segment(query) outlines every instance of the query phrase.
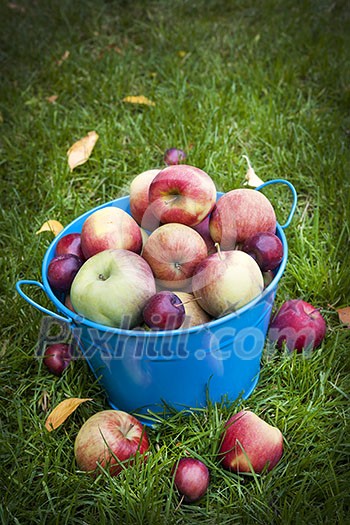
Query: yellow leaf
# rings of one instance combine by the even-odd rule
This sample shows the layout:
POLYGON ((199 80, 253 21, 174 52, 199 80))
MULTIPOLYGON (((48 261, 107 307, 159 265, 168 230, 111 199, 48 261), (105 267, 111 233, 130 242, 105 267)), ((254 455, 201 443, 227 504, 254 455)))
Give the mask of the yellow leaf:
POLYGON ((155 103, 144 96, 142 95, 138 96, 128 96, 121 100, 124 102, 130 103, 133 104, 139 104, 144 105, 155 106, 155 103))
POLYGON ((62 65, 64 61, 68 59, 70 55, 70 52, 67 50, 66 50, 60 59, 56 61, 57 65, 60 66, 62 65))
POLYGON ((86 136, 76 142, 71 146, 67 152, 68 160, 68 164, 72 172, 75 167, 84 164, 88 160, 97 141, 99 137, 95 131, 90 131, 86 136))
POLYGON ((243 154, 243 158, 245 158, 248 164, 248 169, 245 176, 246 182, 243 184, 253 187, 257 187, 264 183, 256 174, 250 163, 250 161, 248 157, 244 155, 243 154))
POLYGON ((180 58, 184 58, 187 54, 187 52, 182 50, 180 50, 179 52, 178 50, 178 55, 180 58))
POLYGON ((58 95, 51 95, 53 96, 46 97, 46 100, 50 103, 55 103, 58 97, 58 95))
POLYGON ((51 231, 55 236, 62 231, 64 227, 63 226, 59 221, 55 220, 49 220, 44 223, 38 231, 36 231, 36 235, 46 231, 51 231))
POLYGON ((348 327, 350 328, 350 307, 343 307, 345 308, 338 309, 336 310, 338 314, 340 321, 348 327))
POLYGON ((46 429, 50 432, 58 428, 78 407, 78 406, 84 402, 93 400, 91 398, 68 398, 57 405, 52 411, 47 418, 45 424, 46 429))

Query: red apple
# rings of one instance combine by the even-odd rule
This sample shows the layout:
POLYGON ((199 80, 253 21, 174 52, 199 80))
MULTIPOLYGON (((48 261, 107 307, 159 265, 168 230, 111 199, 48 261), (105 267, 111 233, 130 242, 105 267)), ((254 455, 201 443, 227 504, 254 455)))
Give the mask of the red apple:
POLYGON ((165 151, 164 158, 164 162, 168 165, 175 165, 183 163, 184 162, 186 158, 186 154, 183 150, 175 148, 170 148, 165 151))
POLYGON ((44 353, 44 357, 43 362, 50 372, 55 375, 60 376, 70 363, 72 357, 71 354, 70 345, 61 343, 57 343, 48 346, 44 353))
MULTIPOLYGON (((152 226, 155 221, 154 217, 148 217, 149 213, 148 213, 143 220, 144 215, 149 206, 149 187, 154 178, 161 171, 158 169, 152 169, 141 173, 138 175, 131 181, 129 194, 130 208, 131 214, 138 224, 143 226, 145 228, 150 230, 154 229, 152 226)), ((157 226, 159 225, 159 221, 157 221, 157 226)))
POLYGON ((167 166, 153 179, 149 189, 149 199, 152 206, 152 211, 161 223, 181 223, 190 226, 194 226, 202 221, 210 212, 215 205, 216 197, 216 189, 213 181, 208 174, 198 168, 183 164, 167 166))
POLYGON ((220 243, 221 249, 226 250, 233 249, 237 243, 241 243, 259 232, 268 232, 275 233, 276 229, 276 218, 273 206, 265 195, 256 190, 243 188, 232 190, 220 197, 215 206, 211 214, 209 226, 211 236, 214 241, 220 243))
POLYGON ((174 484, 181 495, 183 495, 185 502, 193 502, 199 500, 205 493, 209 485, 210 478, 208 469, 204 463, 197 459, 187 457, 179 460, 178 464, 174 468, 172 474, 174 477, 174 484))
POLYGON ((64 236, 57 242, 55 254, 56 255, 72 254, 78 256, 81 260, 85 260, 81 247, 81 233, 72 233, 64 236))
POLYGON ((138 453, 143 454, 149 449, 149 442, 145 428, 136 418, 125 412, 116 410, 105 410, 97 413, 92 416, 83 424, 78 433, 75 440, 74 451, 77 464, 80 469, 87 472, 94 473, 99 466, 108 470, 112 476, 117 475, 123 468, 122 463, 126 466, 132 464, 132 460, 138 453))
POLYGON ((216 252, 217 251, 213 240, 211 237, 209 229, 209 223, 210 217, 209 214, 206 218, 201 221, 198 225, 192 227, 202 236, 206 244, 208 252, 209 255, 216 252))
POLYGON ((83 261, 73 254, 56 255, 49 263, 47 272, 47 276, 49 283, 53 290, 60 292, 67 292, 69 289, 78 271, 83 264, 83 261))
POLYGON ((92 213, 85 221, 82 228, 81 237, 81 242, 82 250, 86 259, 104 250, 113 249, 123 249, 132 251, 139 254, 142 248, 142 237, 140 227, 132 217, 123 210, 112 206, 107 206, 92 213))
POLYGON ((211 255, 198 264, 192 278, 192 290, 200 306, 207 312, 214 317, 220 317, 237 310, 259 295, 262 291, 264 287, 263 277, 259 267, 252 257, 242 251, 236 250, 220 252, 211 255))
POLYGON ((268 335, 269 340, 276 343, 278 348, 282 348, 284 341, 288 350, 293 351, 302 352, 303 349, 312 350, 320 345, 324 338, 326 333, 326 323, 319 310, 310 304, 300 299, 293 299, 285 302, 271 319, 268 335))
POLYGON ((251 411, 242 410, 230 418, 226 424, 219 451, 219 458, 224 468, 235 472, 250 472, 261 473, 265 468, 270 471, 276 466, 283 454, 283 437, 281 431, 277 428, 267 423, 251 411))
POLYGON ((206 258, 207 254, 207 249, 205 243, 200 234, 191 228, 182 224, 176 223, 169 223, 159 227, 150 235, 143 248, 143 257, 151 267, 159 285, 168 289, 181 289, 189 287, 194 270, 199 262, 206 258))

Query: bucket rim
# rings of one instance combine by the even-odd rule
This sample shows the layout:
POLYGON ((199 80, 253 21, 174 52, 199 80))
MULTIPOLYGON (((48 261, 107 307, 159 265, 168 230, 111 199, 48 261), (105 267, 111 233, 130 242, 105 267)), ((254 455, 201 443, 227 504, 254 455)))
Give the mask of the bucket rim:
MULTIPOLYGON (((53 240, 47 249, 42 262, 42 279, 45 292, 49 298, 56 307, 58 311, 66 315, 75 324, 82 324, 88 327, 96 330, 129 337, 141 337, 152 338, 180 336, 198 332, 204 329, 210 329, 240 316, 270 295, 277 287, 286 267, 288 256, 288 245, 286 237, 282 227, 277 221, 276 226, 276 231, 283 245, 283 258, 272 281, 263 291, 263 292, 239 309, 231 313, 202 324, 181 329, 169 330, 152 330, 124 329, 96 323, 75 313, 64 305, 52 290, 47 278, 47 271, 49 263, 53 255, 58 241, 69 232, 73 233, 72 229, 76 229, 76 233, 80 233, 80 228, 74 228, 75 223, 79 223, 96 211, 105 207, 112 206, 123 203, 127 206, 129 202, 129 196, 127 195, 108 202, 91 209, 81 215, 68 224, 53 240)), ((223 193, 217 192, 218 199, 223 193)))

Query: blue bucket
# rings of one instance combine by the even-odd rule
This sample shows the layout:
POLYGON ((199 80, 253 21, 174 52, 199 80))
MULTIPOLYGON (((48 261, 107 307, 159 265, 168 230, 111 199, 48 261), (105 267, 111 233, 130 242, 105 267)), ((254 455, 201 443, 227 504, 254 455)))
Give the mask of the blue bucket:
POLYGON ((61 237, 70 233, 80 233, 85 219, 97 210, 109 206, 114 206, 129 212, 129 197, 122 197, 86 212, 63 229, 55 238, 47 250, 42 263, 42 283, 32 280, 21 280, 16 283, 17 292, 28 302, 43 313, 68 324, 72 333, 93 373, 106 394, 111 407, 132 413, 146 424, 152 424, 159 414, 163 416, 174 410, 192 410, 205 407, 209 400, 214 403, 226 398, 233 401, 240 397, 247 399, 258 383, 261 358, 278 284, 286 267, 288 252, 287 241, 283 230, 289 225, 297 205, 297 194, 292 184, 282 179, 276 179, 265 183, 255 189, 260 190, 271 184, 281 183, 287 185, 293 194, 293 202, 287 221, 282 226, 277 224, 277 234, 283 245, 284 255, 272 281, 259 296, 236 312, 202 325, 180 330, 154 332, 113 328, 92 322, 74 313, 65 306, 52 290, 47 279, 48 266, 55 254, 56 246, 61 237), (22 285, 34 285, 42 289, 56 307, 57 313, 42 306, 26 295, 22 289, 22 285))

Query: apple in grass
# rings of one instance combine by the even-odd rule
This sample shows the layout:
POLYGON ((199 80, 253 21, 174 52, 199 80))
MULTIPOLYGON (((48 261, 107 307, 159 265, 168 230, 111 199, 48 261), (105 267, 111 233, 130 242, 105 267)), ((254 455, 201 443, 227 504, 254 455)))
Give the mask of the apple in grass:
POLYGON ((134 219, 125 211, 113 206, 107 206, 92 213, 84 222, 81 234, 81 245, 83 253, 86 259, 102 251, 110 249, 124 249, 140 254, 142 247, 142 240, 141 229, 134 219))
POLYGON ((74 447, 74 452, 77 464, 79 469, 93 474, 100 466, 105 469, 109 470, 110 476, 115 476, 119 474, 123 468, 131 464, 137 454, 142 455, 149 449, 149 443, 145 427, 133 416, 125 412, 117 410, 105 410, 96 413, 87 420, 80 429, 76 437, 74 447))
POLYGON ((242 243, 257 233, 262 232, 268 232, 275 233, 276 229, 276 218, 274 209, 268 198, 260 192, 256 190, 243 188, 230 191, 219 198, 211 214, 209 225, 210 234, 214 242, 219 243, 222 250, 230 250, 234 248, 237 243, 242 243))
POLYGON ((61 376, 63 372, 69 364, 72 358, 70 345, 63 343, 56 343, 48 346, 45 351, 44 354, 43 362, 50 372, 57 376, 61 376))
POLYGON ((115 250, 105 250, 89 258, 81 268, 74 279, 70 291, 70 298, 73 309, 80 315, 94 322, 113 327, 131 329, 140 324, 142 320, 142 311, 148 299, 156 293, 155 280, 151 269, 146 261, 139 255, 128 250, 119 249, 115 250))
POLYGON ((212 316, 216 318, 235 311, 242 307, 260 294, 264 287, 263 277, 259 267, 252 257, 244 252, 237 250, 226 251, 222 252, 219 250, 216 254, 212 254, 198 264, 192 278, 192 285, 193 293, 201 307, 212 316))
POLYGON ((283 437, 281 432, 278 428, 271 425, 266 422, 253 412, 246 410, 242 410, 230 418, 225 425, 225 429, 223 434, 218 456, 222 466, 228 470, 240 473, 253 472, 260 473, 265 469, 269 471, 275 467, 281 458, 283 453, 283 437))
POLYGON ((164 156, 164 161, 166 165, 172 165, 183 164, 186 159, 186 154, 182 149, 174 148, 170 148, 165 151, 164 156))
POLYGON ((270 341, 275 343, 280 350, 284 343, 289 351, 296 350, 298 353, 304 350, 312 350, 319 346, 325 337, 327 328, 326 323, 320 311, 309 303, 299 299, 291 299, 282 304, 280 308, 273 316, 269 326, 268 337, 270 341))
POLYGON ((200 223, 211 211, 215 204, 216 198, 216 189, 213 181, 208 174, 199 168, 183 164, 168 166, 159 172, 150 184, 149 191, 149 200, 152 207, 152 212, 161 223, 180 223, 189 226, 194 226, 200 223))
POLYGON ((157 282, 161 287, 172 290, 185 289, 189 289, 192 275, 196 267, 201 261, 207 257, 207 249, 204 241, 200 234, 191 228, 183 224, 177 223, 169 223, 161 226, 151 233, 144 246, 142 256, 149 264, 156 278, 157 282))
POLYGON ((149 206, 149 187, 154 178, 161 171, 158 169, 153 169, 142 172, 131 181, 129 193, 130 212, 135 221, 144 228, 150 230, 154 230, 154 224, 159 225, 159 221, 155 218, 150 210, 148 210, 149 206))
POLYGON ((208 488, 210 479, 209 470, 203 462, 197 459, 189 457, 185 457, 180 459, 173 469, 172 474, 174 478, 174 484, 186 503, 190 503, 199 500, 206 492, 208 488))

